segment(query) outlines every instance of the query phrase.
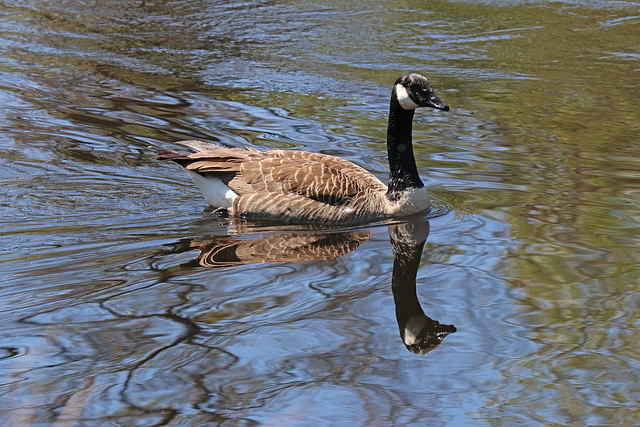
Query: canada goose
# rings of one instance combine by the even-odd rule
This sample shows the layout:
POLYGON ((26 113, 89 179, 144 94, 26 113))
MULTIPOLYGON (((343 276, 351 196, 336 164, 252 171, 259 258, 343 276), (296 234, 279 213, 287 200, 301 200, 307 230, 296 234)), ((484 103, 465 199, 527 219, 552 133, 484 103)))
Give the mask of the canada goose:
POLYGON ((157 159, 172 160, 181 165, 199 188, 208 203, 214 207, 227 209, 230 215, 251 218, 283 220, 289 222, 356 224, 394 217, 403 217, 427 210, 430 205, 428 193, 418 174, 412 147, 412 124, 415 108, 428 107, 448 111, 449 107, 436 96, 427 79, 420 74, 408 73, 397 79, 392 90, 387 135, 387 146, 390 171, 388 187, 371 173, 349 161, 329 155, 301 151, 285 150, 260 151, 252 148, 227 148, 214 144, 197 141, 181 141, 176 143, 196 150, 192 155, 170 150, 159 150, 157 159))

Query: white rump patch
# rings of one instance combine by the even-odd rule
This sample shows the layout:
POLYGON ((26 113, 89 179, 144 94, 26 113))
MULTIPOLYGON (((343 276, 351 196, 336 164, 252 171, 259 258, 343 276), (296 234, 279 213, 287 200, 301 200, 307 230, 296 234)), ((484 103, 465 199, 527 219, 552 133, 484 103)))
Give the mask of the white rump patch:
POLYGON ((412 101, 405 87, 400 84, 396 84, 396 93, 397 99, 402 108, 406 110, 414 110, 420 106, 413 101, 412 101))
POLYGON ((228 208, 232 206, 233 202, 238 195, 228 187, 223 181, 218 178, 203 175, 190 170, 186 170, 187 173, 200 190, 208 204, 214 207, 228 208))

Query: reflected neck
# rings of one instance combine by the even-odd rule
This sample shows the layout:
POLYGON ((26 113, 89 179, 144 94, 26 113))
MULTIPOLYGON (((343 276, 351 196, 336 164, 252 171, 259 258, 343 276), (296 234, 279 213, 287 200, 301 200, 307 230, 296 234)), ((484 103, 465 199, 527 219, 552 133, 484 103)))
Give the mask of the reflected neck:
POLYGON ((426 316, 418 300, 416 289, 416 280, 423 249, 429 229, 429 223, 407 223, 391 227, 389 231, 394 257, 392 280, 392 289, 396 311, 396 316, 401 338, 409 351, 419 354, 425 354, 436 348, 447 335, 456 331, 455 325, 442 325, 437 321, 426 316))
POLYGON ((394 256, 394 261, 392 275, 392 288, 396 310, 397 321, 402 335, 404 335, 404 328, 411 317, 426 317, 417 297, 416 286, 416 279, 423 249, 425 242, 409 244, 399 239, 392 238, 392 244, 394 256))

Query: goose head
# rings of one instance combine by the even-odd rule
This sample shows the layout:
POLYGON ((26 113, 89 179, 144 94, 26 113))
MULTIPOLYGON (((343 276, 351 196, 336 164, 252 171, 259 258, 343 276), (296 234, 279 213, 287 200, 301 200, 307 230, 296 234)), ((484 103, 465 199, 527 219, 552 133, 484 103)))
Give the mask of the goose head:
POLYGON ((404 110, 414 110, 420 107, 429 107, 445 111, 449 111, 449 107, 440 100, 435 94, 428 80, 422 75, 415 73, 409 73, 402 76, 396 80, 393 91, 394 97, 404 110))

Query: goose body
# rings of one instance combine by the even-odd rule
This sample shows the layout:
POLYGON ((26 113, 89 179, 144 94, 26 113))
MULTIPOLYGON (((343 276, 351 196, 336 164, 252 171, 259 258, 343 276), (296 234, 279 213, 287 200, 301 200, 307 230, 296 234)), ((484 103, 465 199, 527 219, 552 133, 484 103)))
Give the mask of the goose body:
POLYGON ((417 73, 404 74, 397 80, 392 91, 387 138, 390 172, 388 186, 363 168, 347 160, 324 154, 292 150, 277 150, 261 151, 251 148, 228 148, 199 141, 181 141, 176 143, 197 151, 190 155, 171 150, 159 150, 157 158, 174 161, 182 166, 200 190, 209 204, 215 207, 227 209, 231 215, 249 218, 272 219, 301 223, 333 223, 348 224, 363 223, 387 218, 408 216, 429 209, 429 195, 418 174, 412 149, 411 132, 414 109, 427 106, 446 111, 450 109, 436 97, 427 79, 417 73))

